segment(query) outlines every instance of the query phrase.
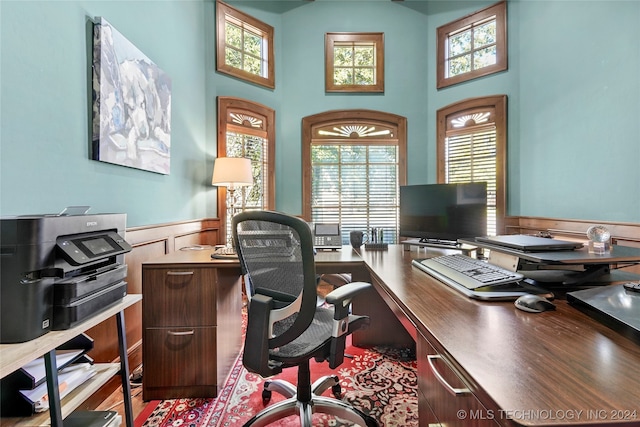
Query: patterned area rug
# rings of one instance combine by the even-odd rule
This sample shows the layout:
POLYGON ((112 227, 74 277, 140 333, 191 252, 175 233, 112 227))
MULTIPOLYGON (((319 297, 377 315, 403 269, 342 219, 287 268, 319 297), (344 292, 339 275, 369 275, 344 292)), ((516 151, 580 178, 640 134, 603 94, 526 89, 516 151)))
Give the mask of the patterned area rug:
MULTIPOLYGON (((353 357, 346 358, 343 364, 334 371, 329 370, 328 363, 311 362, 311 371, 312 381, 326 374, 337 374, 341 379, 342 399, 378 420, 381 427, 418 427, 416 362, 414 357, 407 357, 407 352, 384 348, 362 349, 350 345, 345 352, 353 357)), ((214 427, 241 426, 263 408, 261 393, 264 381, 260 376, 250 373, 243 368, 239 357, 217 399, 186 399, 166 400, 158 403, 146 420, 136 420, 136 427, 214 427)), ((323 427, 333 427, 350 426, 350 422, 339 420, 325 414, 314 414, 313 425, 323 427)), ((275 378, 281 378, 295 383, 297 372, 296 368, 288 368, 275 378)), ((278 427, 300 426, 297 418, 292 416, 272 424, 278 427)), ((283 400, 282 396, 274 392, 270 404, 283 400)), ((326 395, 331 397, 331 390, 327 390, 326 395)))

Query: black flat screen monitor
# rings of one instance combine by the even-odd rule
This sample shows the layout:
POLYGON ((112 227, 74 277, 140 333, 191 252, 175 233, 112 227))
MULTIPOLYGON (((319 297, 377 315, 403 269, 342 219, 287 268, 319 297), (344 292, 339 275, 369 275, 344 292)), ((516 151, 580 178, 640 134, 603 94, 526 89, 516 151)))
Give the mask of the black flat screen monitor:
POLYGON ((460 238, 465 238, 483 236, 487 235, 487 182, 475 182, 473 183, 447 184, 432 184, 400 186, 400 205, 399 235, 408 238, 420 238, 422 242, 439 242, 453 244, 460 238))

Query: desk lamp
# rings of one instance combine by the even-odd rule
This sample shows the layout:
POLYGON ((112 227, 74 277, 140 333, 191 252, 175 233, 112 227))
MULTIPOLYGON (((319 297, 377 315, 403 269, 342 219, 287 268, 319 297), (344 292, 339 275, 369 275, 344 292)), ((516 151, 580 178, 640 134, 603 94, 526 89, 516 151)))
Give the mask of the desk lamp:
POLYGON ((230 229, 231 222, 235 212, 235 191, 237 187, 248 186, 253 185, 253 178, 250 159, 237 157, 220 157, 215 159, 212 180, 212 185, 228 187, 228 195, 226 199, 227 207, 227 245, 229 249, 233 247, 230 229))

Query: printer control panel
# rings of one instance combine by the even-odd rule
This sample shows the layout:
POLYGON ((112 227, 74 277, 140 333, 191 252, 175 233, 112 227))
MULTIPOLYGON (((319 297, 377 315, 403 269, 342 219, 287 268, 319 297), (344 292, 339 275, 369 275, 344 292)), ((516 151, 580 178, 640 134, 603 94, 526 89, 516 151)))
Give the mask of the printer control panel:
POLYGON ((103 258, 117 255, 131 251, 131 247, 119 234, 114 231, 103 232, 69 236, 62 236, 57 239, 57 246, 62 252, 65 259, 70 263, 76 265, 82 265, 103 258))

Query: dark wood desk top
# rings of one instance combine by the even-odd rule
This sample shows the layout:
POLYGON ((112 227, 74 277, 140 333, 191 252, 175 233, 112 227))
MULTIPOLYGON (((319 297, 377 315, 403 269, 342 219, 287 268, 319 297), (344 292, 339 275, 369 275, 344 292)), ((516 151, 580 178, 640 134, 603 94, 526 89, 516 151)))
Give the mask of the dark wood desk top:
POLYGON ((513 418, 521 425, 552 425, 567 422, 577 424, 630 422, 640 426, 640 346, 561 300, 556 300, 557 310, 536 314, 523 312, 515 308, 512 302, 482 302, 469 299, 411 265, 412 258, 425 258, 425 252, 405 251, 399 246, 389 246, 389 251, 360 251, 374 281, 395 302, 422 334, 467 375, 466 380, 482 402, 494 402, 496 407, 506 412, 494 414, 502 419, 513 418))
MULTIPOLYGON (((145 265, 157 265, 164 266, 174 264, 195 265, 210 264, 214 265, 218 268, 239 268, 239 262, 237 258, 221 259, 212 259, 211 254, 214 249, 208 248, 198 249, 178 250, 168 254, 144 262, 145 265)), ((363 261, 359 254, 348 246, 344 246, 342 250, 334 251, 318 251, 315 258, 316 265, 320 267, 329 265, 352 266, 358 266, 363 267, 363 261)))

